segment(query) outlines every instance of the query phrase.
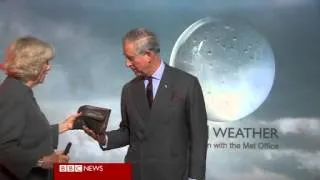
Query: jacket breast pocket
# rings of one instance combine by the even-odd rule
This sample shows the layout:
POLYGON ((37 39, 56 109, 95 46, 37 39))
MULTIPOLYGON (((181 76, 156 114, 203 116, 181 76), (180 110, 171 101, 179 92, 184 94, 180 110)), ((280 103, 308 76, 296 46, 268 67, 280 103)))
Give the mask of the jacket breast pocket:
POLYGON ((170 97, 170 100, 169 105, 175 107, 180 107, 185 105, 185 97, 183 93, 179 92, 173 92, 170 97))

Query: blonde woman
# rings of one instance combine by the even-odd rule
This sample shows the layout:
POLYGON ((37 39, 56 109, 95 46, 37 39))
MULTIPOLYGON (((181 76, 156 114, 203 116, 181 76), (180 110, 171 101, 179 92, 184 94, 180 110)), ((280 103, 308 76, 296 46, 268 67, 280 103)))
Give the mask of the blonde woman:
POLYGON ((50 126, 46 116, 43 114, 34 97, 32 88, 39 84, 44 82, 46 75, 50 69, 50 62, 54 57, 54 50, 49 44, 35 37, 29 36, 25 36, 17 39, 8 46, 5 53, 3 69, 7 75, 6 79, 2 83, 0 87, 0 180, 33 179, 47 179, 49 170, 52 169, 53 163, 67 163, 70 159, 60 151, 54 151, 57 147, 59 134, 71 129, 75 120, 80 114, 72 115, 62 122, 62 123, 50 126))

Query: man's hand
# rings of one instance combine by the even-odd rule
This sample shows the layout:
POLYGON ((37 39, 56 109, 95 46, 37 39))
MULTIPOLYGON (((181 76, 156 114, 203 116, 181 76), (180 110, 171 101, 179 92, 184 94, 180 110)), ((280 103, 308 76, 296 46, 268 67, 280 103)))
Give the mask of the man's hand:
POLYGON ((81 114, 82 113, 78 113, 73 115, 72 115, 67 118, 61 123, 59 125, 59 133, 62 133, 69 130, 73 128, 73 125, 75 121, 81 114))
POLYGON ((101 145, 106 145, 106 135, 104 134, 97 134, 95 133, 90 129, 86 126, 83 126, 83 128, 84 132, 94 139, 101 145))
POLYGON ((40 167, 45 169, 49 169, 53 168, 53 164, 56 163, 67 163, 69 162, 69 158, 68 156, 63 154, 63 151, 57 151, 55 152, 50 155, 42 157, 40 161, 38 162, 38 166, 40 166, 40 167))

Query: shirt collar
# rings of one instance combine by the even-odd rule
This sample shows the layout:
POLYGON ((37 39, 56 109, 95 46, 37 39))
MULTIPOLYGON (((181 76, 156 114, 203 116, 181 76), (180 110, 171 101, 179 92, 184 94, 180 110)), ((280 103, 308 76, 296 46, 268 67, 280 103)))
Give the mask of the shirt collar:
POLYGON ((163 61, 161 60, 160 66, 158 68, 154 73, 152 76, 155 80, 156 79, 160 80, 163 74, 165 66, 163 61))

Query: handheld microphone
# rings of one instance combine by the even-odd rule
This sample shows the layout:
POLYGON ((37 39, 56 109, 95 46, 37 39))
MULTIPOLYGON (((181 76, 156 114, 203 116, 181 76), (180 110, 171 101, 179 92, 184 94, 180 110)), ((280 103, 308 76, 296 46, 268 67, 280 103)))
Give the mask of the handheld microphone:
POLYGON ((69 142, 66 147, 63 153, 65 155, 67 155, 69 152, 72 145, 72 144, 73 143, 69 142))

